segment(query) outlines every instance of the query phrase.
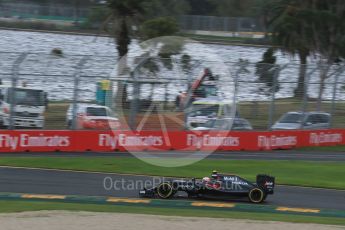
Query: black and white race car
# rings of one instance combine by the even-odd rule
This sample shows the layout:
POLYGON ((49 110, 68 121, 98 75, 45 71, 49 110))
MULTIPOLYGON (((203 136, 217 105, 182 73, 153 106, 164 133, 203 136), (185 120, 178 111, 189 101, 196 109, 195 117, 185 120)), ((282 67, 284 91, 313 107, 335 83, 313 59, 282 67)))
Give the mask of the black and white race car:
POLYGON ((189 198, 202 198, 224 200, 234 199, 244 197, 248 197, 251 202, 256 203, 260 203, 264 201, 268 195, 274 193, 275 178, 267 175, 257 175, 255 183, 250 182, 236 175, 226 174, 221 174, 214 171, 210 178, 206 177, 201 180, 193 179, 188 180, 176 179, 163 182, 152 188, 145 188, 139 192, 140 197, 168 199, 173 197, 177 192, 181 191, 186 192, 189 198))

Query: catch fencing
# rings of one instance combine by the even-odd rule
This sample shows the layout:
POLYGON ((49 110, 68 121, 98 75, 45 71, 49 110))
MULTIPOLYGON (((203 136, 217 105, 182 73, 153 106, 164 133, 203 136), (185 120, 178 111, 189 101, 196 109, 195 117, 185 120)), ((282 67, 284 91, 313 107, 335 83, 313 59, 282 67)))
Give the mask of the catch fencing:
POLYGON ((10 2, 0 2, 0 17, 4 17, 9 18, 11 17, 23 19, 25 18, 34 19, 56 20, 71 21, 78 21, 87 18, 90 12, 90 9, 81 6, 77 4, 74 5, 74 7, 61 5, 62 4, 42 4, 10 2))
MULTIPOLYGON (((79 124, 80 115, 79 106, 86 103, 107 105, 114 113, 113 117, 119 120, 120 126, 116 127, 117 130, 134 130, 138 131, 153 130, 183 131, 190 128, 187 122, 192 111, 188 110, 188 106, 181 107, 179 97, 184 92, 190 100, 190 105, 197 100, 192 96, 193 92, 188 91, 205 68, 209 68, 213 73, 217 98, 228 102, 238 117, 246 119, 255 130, 263 131, 271 129, 273 124, 286 112, 297 111, 322 111, 331 115, 330 128, 345 128, 345 75, 343 66, 339 64, 331 67, 324 79, 320 80, 322 66, 311 64, 305 67, 305 79, 299 82, 300 66, 294 63, 276 65, 251 63, 243 60, 236 62, 222 62, 221 66, 211 62, 196 60, 190 60, 186 63, 177 58, 153 58, 128 60, 128 65, 120 76, 116 58, 108 56, 65 55, 56 50, 50 54, 38 53, 26 53, 0 52, 0 72, 2 95, 0 121, 4 129, 29 129, 41 127, 20 127, 16 122, 17 117, 25 117, 29 120, 41 119, 44 124, 43 129, 50 130, 83 129, 90 129, 79 124), (35 99, 17 97, 15 93, 3 89, 7 88, 36 89, 44 91, 39 102, 35 99), (45 108, 40 112, 33 112, 40 104, 45 108), (19 112, 19 106, 24 110, 19 112), (7 124, 4 119, 10 120, 7 124), (29 111, 24 111, 27 106, 29 111)), ((198 95, 198 99, 205 99, 204 96, 198 95)), ((216 114, 221 103, 218 101, 216 114)), ((212 111, 205 116, 214 115, 212 111)))
POLYGON ((178 17, 179 26, 182 30, 193 31, 211 31, 234 32, 260 32, 264 31, 262 24, 259 19, 255 18, 243 17, 221 17, 213 16, 191 15, 182 15, 178 17))

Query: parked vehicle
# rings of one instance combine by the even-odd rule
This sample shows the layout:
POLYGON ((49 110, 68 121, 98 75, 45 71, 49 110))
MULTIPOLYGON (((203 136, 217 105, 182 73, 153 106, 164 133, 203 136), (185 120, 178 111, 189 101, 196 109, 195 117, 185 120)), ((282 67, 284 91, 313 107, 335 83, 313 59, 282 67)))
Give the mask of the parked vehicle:
POLYGON ((0 124, 5 127, 9 127, 11 122, 10 120, 11 112, 11 106, 13 109, 13 127, 36 128, 43 128, 45 119, 44 114, 47 103, 47 94, 42 90, 35 89, 27 87, 18 87, 14 88, 10 86, 0 85, 0 124))
MULTIPOLYGON (((94 129, 99 130, 116 129, 120 129, 120 122, 118 118, 116 118, 113 112, 109 107, 92 104, 77 104, 76 111, 76 120, 75 129, 94 129)), ((73 128, 73 104, 71 104, 68 109, 66 117, 66 121, 68 128, 73 128)))
POLYGON ((249 121, 243 118, 233 118, 235 119, 229 118, 225 118, 223 119, 214 119, 207 121, 204 125, 193 129, 194 130, 204 131, 211 130, 231 130, 238 131, 253 130, 252 126, 249 121))
POLYGON ((329 113, 321 112, 288 112, 281 117, 271 128, 273 130, 285 130, 306 129, 326 129, 330 128, 330 124, 331 116, 329 113))
POLYGON ((226 118, 231 118, 233 114, 232 114, 232 102, 230 101, 223 100, 218 97, 207 97, 209 98, 204 98, 193 102, 191 107, 188 110, 186 128, 192 129, 198 127, 203 127, 205 123, 206 123, 210 120, 226 118))

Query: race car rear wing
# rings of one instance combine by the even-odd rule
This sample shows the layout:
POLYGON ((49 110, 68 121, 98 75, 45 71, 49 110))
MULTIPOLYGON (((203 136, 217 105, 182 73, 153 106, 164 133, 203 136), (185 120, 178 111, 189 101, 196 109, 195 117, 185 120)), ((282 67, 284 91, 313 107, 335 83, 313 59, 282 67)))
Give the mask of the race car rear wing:
POLYGON ((273 194, 274 192, 275 181, 275 177, 273 177, 268 175, 258 174, 256 178, 256 183, 257 185, 265 190, 266 194, 273 194))

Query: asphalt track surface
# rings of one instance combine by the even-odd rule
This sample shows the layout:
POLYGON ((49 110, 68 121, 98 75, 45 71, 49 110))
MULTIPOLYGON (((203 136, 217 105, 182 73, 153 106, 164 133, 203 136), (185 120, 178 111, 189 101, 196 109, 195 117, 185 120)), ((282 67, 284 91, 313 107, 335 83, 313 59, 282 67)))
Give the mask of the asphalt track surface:
MULTIPOLYGON (((192 158, 201 158, 205 157, 208 159, 217 159, 260 160, 292 160, 315 161, 345 161, 345 152, 318 152, 312 151, 312 152, 292 150, 279 150, 281 151, 259 152, 215 152, 210 154, 199 152, 172 152, 174 151, 166 152, 144 153, 147 158, 170 157, 177 158, 191 157, 192 158)), ((44 156, 55 157, 134 157, 132 154, 124 152, 98 152, 68 153, 64 152, 36 153, 26 152, 28 153, 0 153, 0 157, 9 157, 13 156, 20 157, 40 157, 44 156)))
MULTIPOLYGON (((101 173, 91 173, 56 170, 27 169, 21 168, 0 167, 0 192, 26 193, 45 194, 103 196, 128 197, 133 198, 138 197, 138 192, 144 184, 149 185, 156 184, 162 181, 162 178, 154 177, 130 175, 125 175, 101 173)), ((265 204, 282 206, 308 208, 345 210, 345 190, 320 189, 289 186, 277 186, 274 195, 268 197, 265 204)), ((238 202, 247 202, 245 201, 235 201, 238 202)))

